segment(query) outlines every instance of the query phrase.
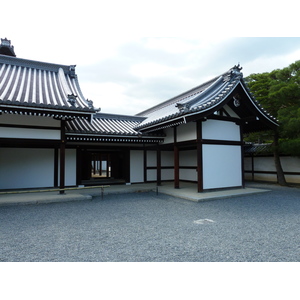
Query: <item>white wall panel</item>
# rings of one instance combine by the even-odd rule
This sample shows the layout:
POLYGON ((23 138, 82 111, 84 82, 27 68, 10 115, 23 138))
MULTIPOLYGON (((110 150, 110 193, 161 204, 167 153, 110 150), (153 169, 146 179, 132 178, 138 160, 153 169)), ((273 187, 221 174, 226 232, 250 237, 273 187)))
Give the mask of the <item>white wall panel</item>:
POLYGON ((161 151, 161 166, 174 166, 174 152, 172 151, 161 151))
POLYGON ((195 140, 197 135, 196 134, 196 123, 194 122, 189 122, 191 123, 183 124, 177 127, 177 142, 192 140, 195 140))
POLYGON ((157 163, 157 152, 155 151, 147 151, 147 166, 150 167, 156 167, 157 163))
POLYGON ((76 149, 66 149, 65 166, 65 185, 68 186, 75 186, 76 184, 76 177, 77 173, 76 162, 76 149))
POLYGON ((23 128, 2 127, 0 127, 0 137, 3 138, 12 138, 33 139, 44 139, 59 140, 60 138, 60 130, 53 130, 43 129, 23 128))
POLYGON ((133 183, 144 182, 144 161, 143 150, 131 150, 130 153, 130 182, 133 183))
POLYGON ((54 150, 50 149, 42 149, 2 148, 0 151, 0 189, 11 189, 34 188, 53 187, 54 183, 54 150))
POLYGON ((179 179, 182 180, 193 181, 197 181, 197 174, 196 169, 180 169, 179 172, 179 179))
POLYGON ((179 152, 179 165, 182 166, 197 166, 197 154, 196 150, 191 150, 183 151, 183 150, 179 152))
POLYGON ((202 137, 203 139, 224 140, 236 141, 240 141, 240 127, 233 122, 224 121, 216 120, 208 120, 202 123, 202 137))
POLYGON ((156 181, 157 177, 157 170, 155 169, 150 169, 152 170, 147 170, 147 181, 156 181))
POLYGON ((203 183, 204 189, 224 188, 227 187, 242 186, 241 157, 241 150, 240 146, 218 145, 203 145, 203 183))
POLYGON ((162 169, 161 172, 161 180, 174 180, 174 169, 162 169))
POLYGON ((0 115, 0 124, 24 125, 27 126, 47 126, 56 127, 60 128, 60 121, 56 120, 51 117, 44 117, 34 116, 20 115, 6 114, 2 114, 4 115, 0 115))
POLYGON ((172 128, 166 128, 168 129, 164 129, 164 133, 166 134, 166 137, 164 137, 164 144, 166 144, 173 143, 174 141, 174 129, 172 128))

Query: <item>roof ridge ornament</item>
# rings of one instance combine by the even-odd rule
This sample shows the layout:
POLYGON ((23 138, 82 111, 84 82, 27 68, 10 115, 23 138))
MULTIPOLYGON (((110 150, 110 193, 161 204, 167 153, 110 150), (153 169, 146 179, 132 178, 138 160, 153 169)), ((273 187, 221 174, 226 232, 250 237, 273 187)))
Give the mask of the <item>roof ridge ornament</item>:
POLYGON ((238 65, 236 65, 230 69, 227 73, 223 75, 223 80, 224 82, 228 82, 237 77, 237 78, 241 78, 243 77, 243 73, 240 71, 243 69, 238 62, 238 65))
POLYGON ((70 65, 69 68, 69 74, 70 78, 77 78, 77 76, 75 72, 76 65, 70 65))
POLYGON ((75 107, 77 95, 75 95, 72 93, 73 94, 68 94, 68 100, 67 101, 74 107, 75 107))
POLYGON ((2 39, 1 37, 0 52, 0 54, 10 56, 16 57, 16 55, 14 51, 14 46, 11 45, 11 40, 9 40, 6 38, 2 39))

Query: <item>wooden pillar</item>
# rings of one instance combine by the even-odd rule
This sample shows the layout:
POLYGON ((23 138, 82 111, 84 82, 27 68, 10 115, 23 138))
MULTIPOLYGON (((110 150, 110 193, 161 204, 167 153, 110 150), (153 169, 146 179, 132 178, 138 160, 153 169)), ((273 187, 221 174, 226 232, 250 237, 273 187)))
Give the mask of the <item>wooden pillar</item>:
POLYGON ((58 156, 59 158, 58 152, 58 148, 55 148, 54 151, 54 187, 58 188, 58 173, 59 167, 58 169, 59 163, 59 161, 58 156))
MULTIPOLYGON (((60 189, 64 189, 65 187, 65 125, 66 121, 62 119, 61 124, 61 136, 60 155, 60 189)), ((58 193, 63 194, 65 193, 65 191, 61 191, 58 193)))
POLYGON ((144 144, 143 157, 143 167, 144 181, 146 184, 147 180, 147 151, 145 147, 145 146, 144 144))
POLYGON ((197 133, 197 142, 196 140, 197 148, 197 178, 198 188, 198 192, 203 192, 203 158, 202 139, 202 121, 197 121, 196 127, 197 133))
POLYGON ((158 144, 157 149, 157 186, 161 186, 161 150, 158 144))
POLYGON ((177 127, 174 127, 174 187, 175 189, 179 189, 180 188, 179 183, 179 149, 177 143, 177 127))
POLYGON ((242 183, 242 187, 245 188, 245 176, 244 159, 244 148, 243 143, 244 145, 243 140, 243 126, 244 125, 240 124, 240 134, 241 150, 241 169, 242 183))

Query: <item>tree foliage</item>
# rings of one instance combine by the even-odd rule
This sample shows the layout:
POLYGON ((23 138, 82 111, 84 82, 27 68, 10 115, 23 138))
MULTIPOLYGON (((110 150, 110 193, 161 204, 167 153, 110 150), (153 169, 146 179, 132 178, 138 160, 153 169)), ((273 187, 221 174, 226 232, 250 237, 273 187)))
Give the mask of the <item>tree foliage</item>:
MULTIPOLYGON (((300 60, 299 60, 285 68, 275 70, 269 73, 252 74, 246 78, 249 88, 261 105, 279 121, 279 127, 278 132, 280 140, 279 147, 281 153, 300 156, 300 60)), ((264 136, 265 139, 273 139, 266 132, 259 134, 259 137, 264 136)), ((256 136, 252 136, 253 139, 256 136)))

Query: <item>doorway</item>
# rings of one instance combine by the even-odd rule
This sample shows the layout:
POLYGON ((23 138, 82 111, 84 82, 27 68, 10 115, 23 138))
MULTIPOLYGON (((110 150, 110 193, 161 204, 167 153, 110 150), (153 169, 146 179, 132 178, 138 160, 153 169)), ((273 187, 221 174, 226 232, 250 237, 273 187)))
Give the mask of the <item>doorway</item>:
POLYGON ((79 182, 84 185, 119 184, 129 182, 129 151, 123 150, 101 151, 83 150, 81 153, 81 157, 80 161, 81 171, 79 182))

